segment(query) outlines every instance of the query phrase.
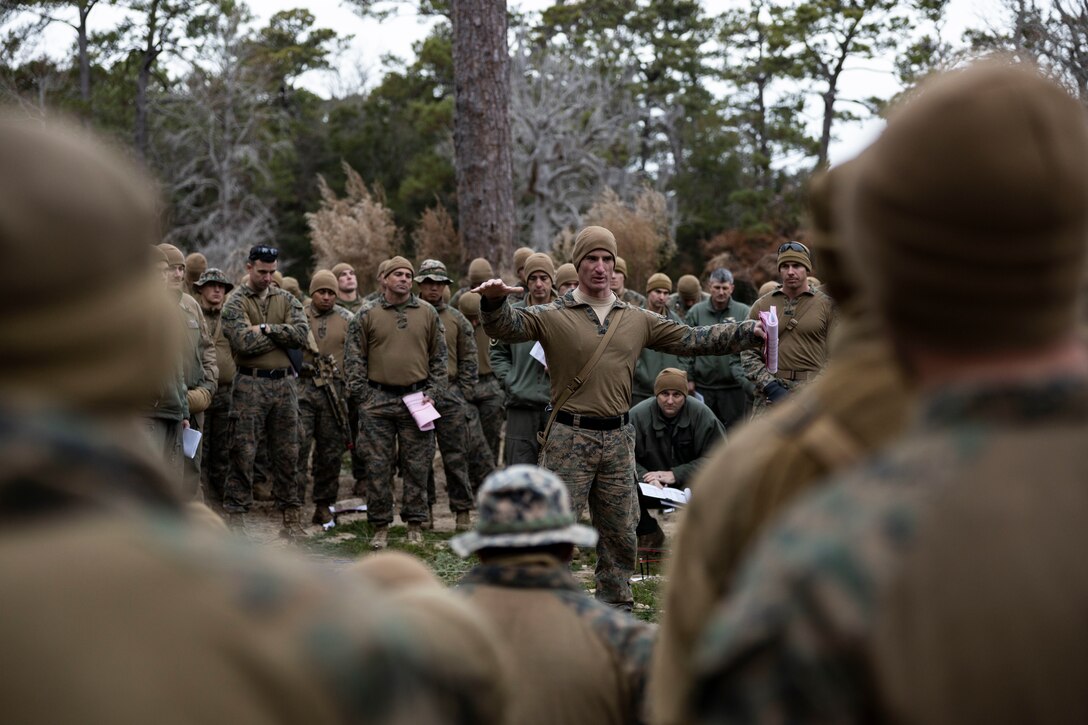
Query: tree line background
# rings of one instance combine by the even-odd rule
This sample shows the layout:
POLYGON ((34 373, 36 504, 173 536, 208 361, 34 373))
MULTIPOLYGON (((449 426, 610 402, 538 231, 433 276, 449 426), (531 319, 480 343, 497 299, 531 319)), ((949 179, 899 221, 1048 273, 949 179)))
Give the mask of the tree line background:
MULTIPOLYGON (((461 272, 481 250, 506 270, 511 247, 526 245, 564 257, 579 226, 598 222, 616 231, 636 289, 658 268, 677 276, 724 264, 756 286, 775 274, 771 251, 783 240, 803 235, 804 186, 811 173, 827 166, 829 145, 843 125, 881 114, 892 98, 851 96, 843 89, 842 72, 893 57, 897 84, 907 88, 924 74, 997 49, 1034 60, 1088 104, 1088 0, 1000 0, 1002 12, 958 38, 945 37, 947 0, 755 0, 714 16, 695 0, 560 0, 540 13, 505 17, 505 65, 514 233, 509 242, 487 241, 459 210, 457 149, 466 147, 456 116, 472 110, 456 101, 455 52, 470 53, 480 40, 456 35, 473 25, 456 19, 496 8, 493 0, 421 0, 415 11, 440 19, 407 59, 386 58, 377 82, 322 98, 299 85, 300 75, 339 64, 345 39, 301 8, 278 13, 260 26, 245 3, 231 0, 0 0, 0 100, 31 116, 65 112, 125 143, 157 173, 169 203, 165 221, 169 241, 235 273, 248 246, 266 241, 282 248, 285 271, 305 278, 314 266, 349 260, 369 285, 378 262, 395 253, 439 257, 461 272), (59 23, 72 29, 71 52, 60 58, 43 48, 43 30, 59 23), (91 17, 107 5, 123 10, 115 27, 92 31, 91 17)), ((376 18, 399 9, 395 2, 348 0, 361 16, 376 18)))

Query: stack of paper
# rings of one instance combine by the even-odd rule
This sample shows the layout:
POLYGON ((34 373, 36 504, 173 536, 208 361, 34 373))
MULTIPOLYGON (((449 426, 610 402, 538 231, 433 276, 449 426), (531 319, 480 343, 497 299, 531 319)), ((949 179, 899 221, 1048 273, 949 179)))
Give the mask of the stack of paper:
POLYGON ((424 393, 420 391, 403 397, 403 401, 408 408, 420 431, 429 431, 435 428, 433 421, 441 417, 431 402, 424 402, 424 393))
POLYGON ((771 374, 778 372, 778 334, 779 330, 777 312, 777 308, 772 305, 768 311, 759 313, 759 317, 763 324, 766 332, 766 340, 764 346, 764 357, 767 369, 771 374))

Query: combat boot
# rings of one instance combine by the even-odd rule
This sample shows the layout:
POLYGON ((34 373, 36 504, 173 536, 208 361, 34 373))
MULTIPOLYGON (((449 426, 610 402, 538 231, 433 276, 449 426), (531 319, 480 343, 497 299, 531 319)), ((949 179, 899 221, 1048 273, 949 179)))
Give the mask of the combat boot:
POLYGON ((429 506, 428 511, 427 520, 421 524, 421 529, 430 531, 434 529, 433 506, 429 506))
POLYGON ((291 540, 299 540, 307 538, 307 534, 301 523, 299 514, 300 508, 296 506, 283 509, 283 527, 280 532, 280 537, 291 540))
POLYGON ((388 542, 388 526, 378 526, 375 529, 370 541, 370 548, 374 550, 382 550, 387 548, 388 542))
POLYGON ((468 511, 457 511, 455 518, 455 531, 460 532, 468 531, 471 529, 470 512, 468 511))
POLYGON ((327 504, 316 504, 312 518, 312 522, 313 524, 322 526, 333 521, 334 517, 327 504))
POLYGON ((408 523, 407 528, 407 543, 418 545, 422 545, 424 542, 421 528, 419 523, 408 523))

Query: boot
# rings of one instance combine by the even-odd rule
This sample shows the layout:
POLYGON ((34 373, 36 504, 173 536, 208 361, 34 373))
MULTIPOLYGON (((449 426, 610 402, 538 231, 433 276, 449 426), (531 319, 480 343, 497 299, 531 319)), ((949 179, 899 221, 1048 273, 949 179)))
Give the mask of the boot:
POLYGON ((280 537, 292 540, 299 540, 307 538, 307 534, 300 521, 299 512, 301 508, 296 506, 283 509, 283 527, 280 532, 280 537))
POLYGON ((323 526, 328 523, 333 521, 333 516, 327 504, 315 504, 314 512, 311 520, 313 524, 323 526))
POLYGON ((274 498, 271 481, 262 481, 253 485, 253 497, 255 501, 266 502, 275 500, 274 498))
POLYGON ((428 511, 427 520, 421 524, 421 529, 430 531, 434 529, 433 506, 429 506, 428 511))
POLYGON ((455 517, 455 532, 463 532, 471 530, 470 511, 457 511, 455 517))
POLYGON ((378 526, 375 529, 370 541, 370 548, 373 550, 383 550, 387 548, 388 542, 388 526, 378 526))
POLYGON ((227 518, 226 522, 228 527, 232 532, 245 536, 248 534, 244 513, 234 513, 232 512, 227 514, 227 518))
POLYGON ((421 527, 419 523, 408 523, 407 528, 407 543, 411 544, 420 545, 424 543, 421 527))

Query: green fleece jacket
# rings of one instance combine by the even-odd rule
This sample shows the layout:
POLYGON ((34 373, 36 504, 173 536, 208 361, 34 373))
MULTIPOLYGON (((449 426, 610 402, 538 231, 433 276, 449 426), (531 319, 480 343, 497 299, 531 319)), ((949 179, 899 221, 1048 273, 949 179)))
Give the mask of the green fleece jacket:
MULTIPOLYGON (((518 343, 507 343, 499 342, 491 347, 490 363, 494 374, 502 384, 506 392, 506 407, 542 409, 550 403, 550 379, 547 371, 541 363, 529 354, 536 342, 530 341, 518 343)), ((525 307, 524 302, 517 302, 514 307, 525 307)))
POLYGON ((685 403, 671 425, 661 412, 655 397, 644 400, 630 410, 630 419, 635 431, 636 476, 641 481, 646 472, 670 470, 675 475, 677 488, 689 485, 698 468, 709 456, 716 444, 724 440, 725 430, 712 411, 693 397, 687 396, 685 403))

